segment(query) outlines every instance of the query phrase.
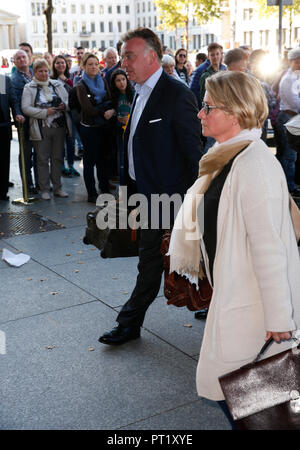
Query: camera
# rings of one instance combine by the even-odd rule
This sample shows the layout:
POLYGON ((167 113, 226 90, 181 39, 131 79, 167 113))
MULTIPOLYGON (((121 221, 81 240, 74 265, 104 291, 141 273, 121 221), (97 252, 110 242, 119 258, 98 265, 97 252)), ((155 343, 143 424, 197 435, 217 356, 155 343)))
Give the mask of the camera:
POLYGON ((56 96, 55 96, 52 101, 52 107, 57 107, 62 103, 62 99, 60 97, 56 96))

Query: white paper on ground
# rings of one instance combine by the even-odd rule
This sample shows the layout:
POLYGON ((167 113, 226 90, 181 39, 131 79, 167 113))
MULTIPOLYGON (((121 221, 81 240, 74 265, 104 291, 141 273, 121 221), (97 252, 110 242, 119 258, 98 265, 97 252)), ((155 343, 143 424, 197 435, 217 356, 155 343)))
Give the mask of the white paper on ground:
POLYGON ((13 253, 6 249, 3 249, 2 256, 2 260, 7 262, 8 264, 12 266, 19 267, 24 264, 28 262, 30 260, 30 256, 22 253, 16 254, 13 253))

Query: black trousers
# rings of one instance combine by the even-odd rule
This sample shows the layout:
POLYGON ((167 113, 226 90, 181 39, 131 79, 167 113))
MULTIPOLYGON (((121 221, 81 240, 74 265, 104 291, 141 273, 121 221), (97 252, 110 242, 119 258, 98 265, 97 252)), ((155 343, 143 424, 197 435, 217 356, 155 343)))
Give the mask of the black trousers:
POLYGON ((118 323, 125 327, 138 327, 142 326, 147 309, 155 299, 158 293, 160 288, 163 269, 163 257, 161 254, 160 249, 163 235, 165 230, 156 230, 148 229, 146 230, 141 230, 139 253, 138 274, 136 284, 130 298, 122 308, 117 318, 118 323))
POLYGON ((0 195, 5 196, 8 191, 9 174, 10 168, 10 132, 9 127, 0 127, 0 141, 1 145, 0 158, 0 195))

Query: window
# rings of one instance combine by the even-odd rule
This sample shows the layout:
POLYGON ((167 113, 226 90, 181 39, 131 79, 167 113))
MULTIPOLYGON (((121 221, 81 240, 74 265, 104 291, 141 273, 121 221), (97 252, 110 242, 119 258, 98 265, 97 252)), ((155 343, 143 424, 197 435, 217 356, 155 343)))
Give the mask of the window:
POLYGON ((150 13, 151 9, 151 3, 152 2, 148 1, 148 10, 150 13))
POLYGON ((35 20, 33 20, 32 25, 33 29, 33 33, 37 34, 38 32, 38 22, 35 20))
POLYGON ((142 5, 142 11, 145 12, 145 2, 143 2, 142 5))
POLYGON ((66 7, 64 4, 61 8, 61 12, 62 14, 66 14, 67 10, 66 11, 66 7))
POLYGON ((104 22, 100 22, 100 32, 103 33, 104 31, 104 22))
POLYGON ((36 15, 40 16, 41 14, 41 6, 39 2, 37 3, 36 4, 36 15))
POLYGON ((83 16, 85 13, 85 6, 86 5, 82 4, 80 6, 80 11, 83 16))
POLYGON ((119 5, 117 5, 116 9, 117 7, 117 14, 121 14, 121 6, 119 5))
POLYGON ((244 21, 251 20, 252 20, 253 16, 253 9, 251 8, 247 8, 249 9, 244 9, 243 12, 243 17, 244 21))
POLYGON ((103 15, 104 10, 103 5, 99 5, 99 14, 102 15, 103 15))
POLYGON ((67 22, 65 21, 63 21, 62 24, 63 32, 66 33, 68 32, 67 22))
POLYGON ((109 27, 109 31, 110 33, 113 32, 113 22, 109 21, 111 22, 108 22, 109 27))
POLYGON ((86 21, 82 22, 82 27, 81 25, 82 31, 82 33, 86 33, 87 31, 86 22, 84 22, 86 21))
POLYGON ((150 29, 152 25, 151 24, 151 17, 148 17, 148 26, 150 29))
POLYGON ((244 45, 250 45, 248 46, 252 47, 253 39, 253 31, 249 31, 247 32, 248 31, 244 32, 244 45))
POLYGON ((58 21, 54 20, 52 22, 52 31, 53 33, 57 33, 57 22, 58 21))
POLYGON ((94 14, 95 12, 95 6, 91 4, 90 7, 90 14, 94 14))
POLYGON ((36 6, 34 2, 32 2, 31 5, 31 12, 32 16, 35 16, 36 14, 36 10, 35 6, 36 6))
POLYGON ((94 33, 95 31, 95 22, 91 22, 90 27, 91 25, 91 32, 94 33))
POLYGON ((92 46, 92 48, 96 48, 97 46, 97 44, 95 40, 92 40, 91 48, 92 46))
POLYGON ((112 6, 108 6, 108 14, 112 14, 112 6))
POLYGON ((118 32, 121 33, 122 31, 122 25, 121 21, 118 21, 118 32))
POLYGON ((77 23, 78 22, 74 21, 72 23, 72 31, 73 33, 77 33, 77 23))
POLYGON ((113 40, 109 40, 109 47, 113 47, 114 45, 114 41, 113 40))
POLYGON ((140 5, 141 4, 137 3, 137 13, 140 13, 140 5))
POLYGON ((106 46, 105 45, 105 40, 101 40, 100 47, 102 51, 104 50, 106 46))
POLYGON ((157 16, 154 16, 154 26, 157 27, 157 16))
POLYGON ((126 4, 125 9, 126 14, 130 14, 130 7, 131 6, 127 5, 126 4))
POLYGON ((126 31, 129 31, 130 29, 130 21, 127 21, 126 24, 126 31))
POLYGON ((71 12, 72 14, 76 14, 76 6, 77 5, 73 4, 71 6, 71 12))

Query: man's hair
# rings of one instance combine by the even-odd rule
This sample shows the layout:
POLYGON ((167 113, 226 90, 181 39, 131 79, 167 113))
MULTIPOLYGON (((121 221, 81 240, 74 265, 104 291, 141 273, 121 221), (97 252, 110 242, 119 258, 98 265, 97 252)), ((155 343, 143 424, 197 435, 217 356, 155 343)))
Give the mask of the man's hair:
POLYGON ((23 42, 19 44, 19 47, 24 46, 26 46, 30 48, 32 54, 33 54, 33 50, 32 46, 28 43, 27 42, 23 42))
POLYGON ((118 52, 117 52, 116 48, 112 47, 108 47, 104 52, 103 57, 106 58, 108 53, 111 52, 115 54, 117 56, 118 56, 118 52))
POLYGON ((204 53, 199 53, 196 55, 196 59, 198 60, 205 61, 207 59, 207 55, 204 53))
POLYGON ((208 45, 207 50, 208 53, 214 50, 220 49, 219 50, 223 51, 223 49, 222 45, 221 45, 217 43, 212 43, 208 45))
POLYGON ((76 46, 76 51, 79 50, 85 50, 85 48, 81 46, 77 47, 76 46))
POLYGON ((236 49, 229 50, 226 54, 224 60, 224 61, 227 66, 233 63, 236 63, 243 60, 247 58, 247 56, 244 50, 240 48, 234 48, 236 49))
POLYGON ((122 37, 122 41, 126 43, 128 41, 135 38, 139 38, 144 40, 149 48, 155 52, 159 61, 163 60, 162 59, 163 54, 162 45, 160 40, 156 34, 150 29, 148 28, 143 28, 141 27, 134 30, 128 32, 122 37))

